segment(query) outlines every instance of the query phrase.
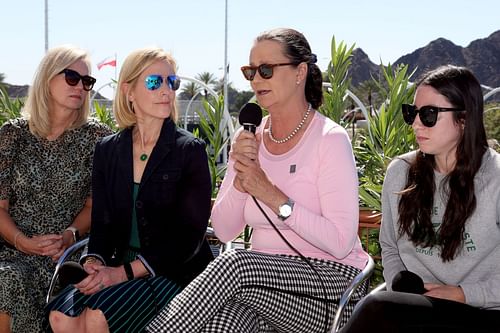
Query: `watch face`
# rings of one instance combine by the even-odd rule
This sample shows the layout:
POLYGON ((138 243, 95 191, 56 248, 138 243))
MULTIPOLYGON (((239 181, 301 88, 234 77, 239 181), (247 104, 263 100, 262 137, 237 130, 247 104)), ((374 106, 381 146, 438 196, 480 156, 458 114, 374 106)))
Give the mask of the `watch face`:
POLYGON ((290 205, 289 204, 285 204, 280 207, 280 215, 285 218, 291 215, 292 209, 290 205))

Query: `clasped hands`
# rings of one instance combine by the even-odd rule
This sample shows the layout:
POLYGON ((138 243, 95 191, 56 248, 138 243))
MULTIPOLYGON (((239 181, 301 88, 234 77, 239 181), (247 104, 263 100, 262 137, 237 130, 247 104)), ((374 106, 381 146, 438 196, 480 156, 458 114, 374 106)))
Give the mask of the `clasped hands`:
POLYGON ((267 194, 272 193, 276 190, 274 186, 260 166, 258 159, 258 149, 261 139, 260 133, 254 134, 244 129, 233 142, 231 147, 230 158, 234 160, 234 167, 236 174, 233 184, 238 191, 250 194, 257 198, 261 198, 267 194))
POLYGON ((80 292, 86 295, 90 295, 98 292, 103 289, 117 284, 126 281, 127 279, 125 272, 122 266, 116 267, 109 267, 104 265, 98 261, 94 261, 82 264, 85 270, 89 275, 79 283, 74 285, 80 292))
POLYGON ((74 241, 71 233, 67 232, 63 232, 62 234, 53 234, 37 235, 30 237, 24 235, 20 235, 16 243, 18 250, 28 254, 34 255, 49 256, 53 261, 57 261, 62 254, 64 253, 65 249, 72 245, 74 241))
POLYGON ((441 284, 425 283, 424 287, 427 291, 423 295, 437 298, 450 300, 462 303, 465 303, 465 296, 461 287, 460 286, 442 285, 441 284))

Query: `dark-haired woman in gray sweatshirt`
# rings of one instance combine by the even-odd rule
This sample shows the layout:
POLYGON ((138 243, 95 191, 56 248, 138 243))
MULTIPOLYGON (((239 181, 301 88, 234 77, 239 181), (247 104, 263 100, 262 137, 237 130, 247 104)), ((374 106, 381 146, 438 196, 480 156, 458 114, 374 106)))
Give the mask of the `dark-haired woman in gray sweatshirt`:
POLYGON ((383 218, 380 236, 384 274, 388 291, 377 293, 362 300, 342 332, 364 332, 368 329, 379 332, 500 332, 500 155, 488 147, 483 122, 483 98, 480 84, 471 72, 463 67, 443 66, 426 74, 417 84, 414 105, 402 105, 403 118, 414 129, 419 149, 395 159, 388 168, 383 189, 383 218), (400 277, 412 275, 414 279, 405 281, 400 277), (424 284, 417 285, 419 276, 424 284), (417 294, 408 292, 418 290, 417 294))

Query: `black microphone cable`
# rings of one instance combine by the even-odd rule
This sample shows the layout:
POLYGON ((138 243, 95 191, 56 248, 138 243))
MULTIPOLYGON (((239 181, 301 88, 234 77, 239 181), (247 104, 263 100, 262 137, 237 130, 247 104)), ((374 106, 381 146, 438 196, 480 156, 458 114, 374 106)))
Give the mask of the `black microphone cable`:
MULTIPOLYGON (((255 203, 264 216, 285 243, 312 269, 317 276, 322 288, 324 295, 323 299, 316 297, 312 296, 311 298, 323 301, 325 305, 326 314, 325 321, 325 333, 329 333, 329 302, 337 302, 337 300, 329 300, 325 285, 319 273, 309 259, 307 258, 290 243, 283 235, 275 225, 260 205, 254 196, 251 197, 255 203)), ((295 293, 288 292, 288 291, 281 290, 279 291, 284 292, 302 297, 307 296, 303 294, 295 293)), ((259 287, 264 287, 263 285, 259 287)))

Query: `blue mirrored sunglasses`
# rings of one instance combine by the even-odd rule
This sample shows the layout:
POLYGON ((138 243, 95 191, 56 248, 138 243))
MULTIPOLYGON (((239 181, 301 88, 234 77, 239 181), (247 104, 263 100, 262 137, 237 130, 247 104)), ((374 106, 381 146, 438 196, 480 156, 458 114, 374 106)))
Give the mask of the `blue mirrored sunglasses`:
POLYGON ((175 75, 170 75, 166 77, 165 78, 160 75, 150 75, 145 78, 145 87, 149 90, 153 91, 159 89, 164 81, 165 81, 168 86, 171 90, 176 91, 180 86, 180 82, 181 82, 180 78, 175 75))

